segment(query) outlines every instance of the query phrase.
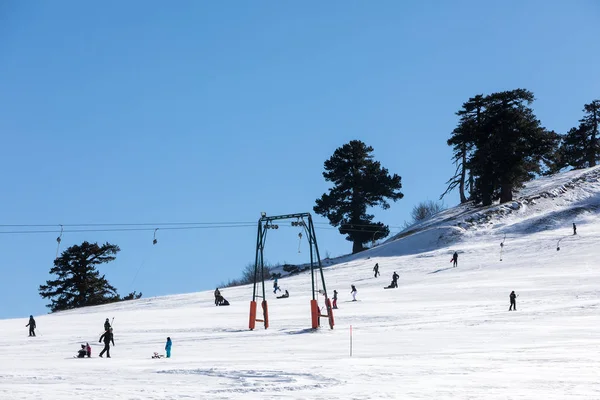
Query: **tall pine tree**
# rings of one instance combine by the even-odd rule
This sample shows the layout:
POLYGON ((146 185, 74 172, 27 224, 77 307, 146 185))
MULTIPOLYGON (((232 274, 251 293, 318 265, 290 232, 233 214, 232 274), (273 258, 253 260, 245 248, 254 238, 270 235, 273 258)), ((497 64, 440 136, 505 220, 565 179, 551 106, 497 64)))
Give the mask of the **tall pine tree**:
MULTIPOLYGON (((104 275, 100 276, 95 266, 115 260, 116 254, 121 250, 118 246, 107 243, 101 246, 96 243, 90 243, 86 241, 79 245, 72 246, 62 252, 61 256, 54 260, 54 267, 50 270, 51 274, 57 275, 57 279, 47 281, 45 285, 40 285, 39 290, 41 298, 50 298, 52 303, 48 305, 52 312, 80 307, 98 305, 122 300, 117 293, 116 288, 109 284, 104 275)), ((140 298, 141 294, 132 292, 125 299, 140 298)))
POLYGON ((316 200, 315 213, 327 217, 332 225, 338 227, 341 234, 346 235, 347 240, 353 242, 353 254, 364 250, 363 244, 389 235, 389 227, 380 222, 372 222, 375 216, 367 214, 367 208, 379 206, 387 210, 390 206, 387 199, 396 201, 402 198, 401 187, 401 177, 396 174, 390 175, 387 169, 382 167, 378 161, 374 161, 372 156, 373 148, 358 140, 354 140, 335 150, 331 158, 324 162, 325 171, 323 175, 328 182, 332 182, 334 186, 320 198, 316 200))

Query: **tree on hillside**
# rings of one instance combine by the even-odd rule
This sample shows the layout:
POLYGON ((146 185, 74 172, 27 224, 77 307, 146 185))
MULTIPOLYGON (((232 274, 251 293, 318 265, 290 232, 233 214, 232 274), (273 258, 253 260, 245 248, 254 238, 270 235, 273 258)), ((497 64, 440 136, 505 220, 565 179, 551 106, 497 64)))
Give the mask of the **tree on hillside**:
POLYGON ((570 129, 568 133, 562 137, 562 142, 560 148, 561 159, 560 160, 560 167, 564 168, 568 166, 578 169, 594 166, 600 161, 600 140, 599 136, 600 114, 600 100, 595 100, 588 104, 584 105, 584 116, 580 121, 580 125, 576 128, 570 129))
POLYGON ((555 152, 558 145, 558 135, 543 128, 530 107, 534 99, 533 93, 524 89, 495 93, 485 96, 478 95, 468 101, 458 113, 462 117, 448 144, 456 147, 454 158, 460 157, 474 181, 471 186, 473 200, 489 206, 496 199, 505 202, 512 200, 513 192, 542 171, 542 161, 549 158, 555 152))
POLYGON ((115 255, 121 250, 118 246, 107 243, 101 246, 96 243, 90 243, 86 241, 79 245, 72 246, 62 252, 61 256, 54 260, 54 267, 49 271, 58 277, 54 280, 48 280, 45 285, 40 285, 39 290, 41 298, 50 298, 52 303, 48 305, 52 312, 87 306, 99 305, 122 300, 141 298, 142 294, 134 291, 122 299, 117 293, 116 288, 109 284, 104 275, 100 276, 95 266, 115 260, 115 255))
POLYGON ((405 228, 425 220, 438 213, 444 210, 445 208, 443 204, 429 200, 427 201, 423 201, 414 206, 410 214, 411 218, 411 222, 405 222, 405 228))
POLYGON ((474 143, 474 139, 481 126, 481 116, 485 105, 483 95, 477 95, 463 104, 463 108, 455 114, 460 117, 459 125, 454 130, 450 139, 448 139, 447 144, 453 147, 453 161, 457 167, 454 176, 447 181, 448 186, 446 190, 440 197, 441 200, 448 193, 458 187, 461 203, 464 203, 471 199, 474 184, 472 174, 469 173, 469 177, 467 181, 467 174, 469 170, 469 161, 472 155, 474 143), (467 189, 469 192, 469 197, 464 193, 467 189))
POLYGON ((401 187, 401 177, 396 174, 390 175, 387 169, 382 167, 378 161, 374 161, 372 156, 373 148, 358 140, 353 140, 339 148, 333 154, 324 164, 325 171, 323 175, 326 181, 332 182, 334 186, 316 200, 314 211, 318 214, 328 218, 332 226, 339 227, 339 231, 342 235, 346 235, 346 240, 353 242, 353 254, 364 250, 363 244, 383 238, 389 235, 389 227, 380 222, 372 222, 375 216, 367 214, 367 208, 379 206, 387 210, 390 206, 387 199, 396 201, 402 198, 401 187))

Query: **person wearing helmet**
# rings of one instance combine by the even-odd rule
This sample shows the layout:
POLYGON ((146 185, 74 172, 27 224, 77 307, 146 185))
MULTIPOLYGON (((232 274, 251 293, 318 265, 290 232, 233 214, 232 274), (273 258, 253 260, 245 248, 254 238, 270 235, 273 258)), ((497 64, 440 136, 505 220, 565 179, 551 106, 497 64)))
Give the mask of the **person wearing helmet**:
POLYGON ((108 319, 107 317, 104 323, 104 330, 105 332, 109 330, 111 327, 111 325, 109 321, 109 317, 108 319))

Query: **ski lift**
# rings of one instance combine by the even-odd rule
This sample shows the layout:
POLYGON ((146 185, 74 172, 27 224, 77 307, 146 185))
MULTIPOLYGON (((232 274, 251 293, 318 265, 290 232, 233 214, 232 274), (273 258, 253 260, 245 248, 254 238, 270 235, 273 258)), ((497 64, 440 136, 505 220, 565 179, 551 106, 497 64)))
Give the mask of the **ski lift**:
POLYGON ((59 225, 61 229, 60 232, 59 236, 56 239, 57 243, 57 247, 56 256, 55 258, 59 258, 58 257, 60 246, 60 244, 62 240, 62 237, 64 229, 63 225, 59 225))
POLYGON ((158 241, 157 242, 156 236, 156 232, 157 232, 159 228, 156 228, 154 231, 153 245, 156 245, 158 241))

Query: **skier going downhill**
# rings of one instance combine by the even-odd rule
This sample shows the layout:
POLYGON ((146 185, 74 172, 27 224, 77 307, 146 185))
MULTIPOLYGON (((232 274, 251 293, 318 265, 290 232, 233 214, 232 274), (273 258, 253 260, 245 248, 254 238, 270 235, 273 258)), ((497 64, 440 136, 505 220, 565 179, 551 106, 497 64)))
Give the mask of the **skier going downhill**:
POLYGON ((107 356, 107 358, 111 358, 110 355, 110 343, 112 342, 113 346, 115 346, 113 333, 112 330, 114 329, 110 328, 100 337, 99 342, 101 342, 104 340, 105 347, 99 355, 102 359, 103 354, 106 352, 107 356))
POLYGON ((36 323, 32 315, 30 315, 30 318, 28 323, 25 327, 29 327, 29 336, 32 337, 32 336, 35 337, 36 335, 35 336, 36 323))

